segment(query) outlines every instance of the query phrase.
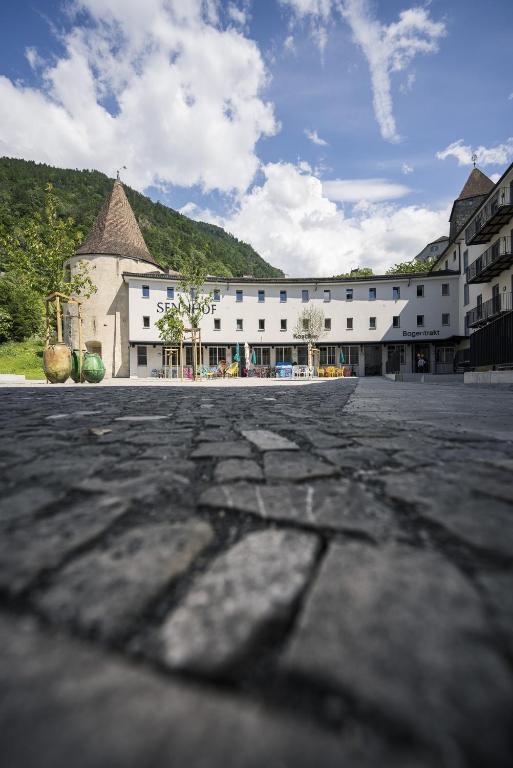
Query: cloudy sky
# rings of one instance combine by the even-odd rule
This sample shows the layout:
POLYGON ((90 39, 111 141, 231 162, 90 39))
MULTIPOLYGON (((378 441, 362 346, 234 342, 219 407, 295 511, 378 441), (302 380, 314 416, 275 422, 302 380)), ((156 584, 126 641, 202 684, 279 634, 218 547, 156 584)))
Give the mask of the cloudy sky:
POLYGON ((475 3, 462 0, 418 4, 391 0, 55 0, 6 0, 0 4, 0 155, 31 159, 65 167, 98 169, 112 176, 122 165, 125 182, 194 218, 213 221, 254 246, 264 258, 290 275, 330 275, 365 265, 381 271, 394 262, 410 259, 430 240, 446 233, 449 208, 471 169, 473 151, 482 170, 495 179, 513 159, 513 70, 511 64, 513 5, 509 0, 475 3))

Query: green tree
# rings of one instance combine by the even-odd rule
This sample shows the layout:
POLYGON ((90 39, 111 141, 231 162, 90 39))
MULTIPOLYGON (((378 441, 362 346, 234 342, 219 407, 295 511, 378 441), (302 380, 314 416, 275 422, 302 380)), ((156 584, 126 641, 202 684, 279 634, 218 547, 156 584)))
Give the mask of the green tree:
POLYGON ((30 337, 41 333, 43 324, 44 302, 38 293, 32 288, 28 279, 23 273, 6 272, 0 279, 0 342, 12 341, 22 341, 30 337))
POLYGON ((434 263, 435 259, 429 259, 425 261, 415 259, 409 262, 400 262, 387 269, 386 273, 387 275, 400 274, 421 273, 425 273, 430 271, 434 263))
POLYGON ((308 349, 308 366, 312 367, 312 350, 320 338, 326 334, 325 325, 325 316, 323 311, 312 304, 302 310, 298 316, 296 322, 293 332, 294 339, 301 340, 307 343, 308 349))
POLYGON ((359 267, 354 269, 349 272, 335 276, 341 278, 365 277, 369 277, 374 275, 373 269, 369 267, 359 267))
MULTIPOLYGON (((180 258, 180 280, 178 286, 178 295, 175 302, 156 323, 160 337, 166 344, 182 344, 186 330, 198 331, 201 320, 210 304, 212 293, 204 293, 204 286, 207 276, 207 261, 205 255, 192 248, 189 253, 180 258)), ((193 360, 194 378, 197 378, 197 361, 198 351, 193 341, 193 360)))

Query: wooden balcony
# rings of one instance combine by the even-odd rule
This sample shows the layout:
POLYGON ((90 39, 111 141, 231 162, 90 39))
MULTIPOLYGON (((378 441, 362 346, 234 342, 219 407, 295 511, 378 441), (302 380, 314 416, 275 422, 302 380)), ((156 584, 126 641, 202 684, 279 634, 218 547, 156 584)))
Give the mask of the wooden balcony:
POLYGON ((467 245, 486 243, 490 241, 493 235, 498 233, 503 226, 508 223, 513 214, 513 186, 500 187, 486 204, 476 215, 469 226, 465 229, 465 241, 467 245))
POLYGON ((469 266, 466 271, 467 283, 475 284, 488 282, 513 264, 512 237, 502 237, 497 240, 487 249, 473 262, 469 266))

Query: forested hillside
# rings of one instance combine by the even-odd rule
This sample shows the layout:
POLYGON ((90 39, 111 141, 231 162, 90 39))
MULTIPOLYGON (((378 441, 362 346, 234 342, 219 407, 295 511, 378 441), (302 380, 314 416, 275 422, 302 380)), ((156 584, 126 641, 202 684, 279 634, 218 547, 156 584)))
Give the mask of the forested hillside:
MULTIPOLYGON (((164 267, 179 268, 180 256, 189 253, 192 248, 205 254, 210 273, 229 277, 247 275, 258 277, 280 276, 284 273, 266 263, 251 246, 240 241, 214 225, 194 221, 159 203, 154 203, 147 197, 126 186, 125 190, 139 223, 147 245, 155 260, 164 267)), ((8 232, 21 222, 29 220, 43 211, 45 202, 45 185, 51 182, 57 198, 59 214, 65 217, 72 216, 78 229, 85 238, 113 181, 101 172, 57 168, 29 161, 0 157, 0 229, 8 232)))

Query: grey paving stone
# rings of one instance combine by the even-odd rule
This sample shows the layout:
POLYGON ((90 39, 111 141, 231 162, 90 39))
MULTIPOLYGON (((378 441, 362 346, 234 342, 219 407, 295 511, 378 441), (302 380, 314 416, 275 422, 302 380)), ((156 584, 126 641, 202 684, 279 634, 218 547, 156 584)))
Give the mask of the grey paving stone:
POLYGON ((513 703, 513 686, 502 659, 490 649, 491 636, 485 614, 477 594, 456 568, 434 552, 419 551, 404 545, 386 545, 378 549, 368 544, 332 544, 311 590, 302 616, 282 658, 283 668, 339 685, 371 709, 375 708, 405 724, 428 742, 436 744, 444 761, 452 765, 466 765, 463 755, 470 750, 479 765, 506 765, 512 744, 511 731, 507 726, 513 703))
POLYGON ((0 585, 6 590, 15 594, 28 586, 39 574, 43 570, 57 567, 68 554, 89 541, 93 540, 128 510, 128 502, 115 497, 99 498, 92 496, 51 516, 32 521, 28 527, 2 531, 0 538, 0 585))
POLYGON ((154 673, 84 645, 40 630, 32 620, 1 617, 0 622, 0 685, 3 696, 0 705, 0 732, 5 766, 29 768, 109 768, 215 768, 340 768, 347 766, 364 768, 425 768, 428 764, 418 755, 391 748, 377 736, 362 729, 356 729, 344 736, 322 729, 304 719, 298 720, 265 709, 242 698, 157 677, 154 673))
POLYGON ((190 457, 196 459, 217 458, 249 458, 251 455, 251 446, 246 442, 240 441, 228 442, 201 442, 192 453, 190 457))
POLYGON ((299 486, 285 484, 265 485, 257 485, 240 483, 232 485, 226 484, 207 489, 200 498, 200 504, 217 509, 230 509, 253 514, 268 519, 292 523, 315 528, 323 528, 347 532, 364 534, 376 539, 383 539, 393 530, 394 524, 391 510, 375 499, 361 484, 343 479, 310 482, 299 486))
MULTIPOLYGON (((505 494, 507 481, 501 471, 501 485, 494 485, 492 475, 494 471, 490 468, 481 469, 474 464, 466 466, 469 475, 467 483, 455 484, 453 465, 446 465, 443 470, 429 469, 414 473, 391 475, 386 475, 382 479, 385 484, 386 493, 390 498, 415 505, 421 515, 443 526, 454 535, 474 546, 508 556, 513 558, 513 506, 499 499, 484 496, 488 489, 493 493, 505 494)), ((513 503, 513 494, 510 498, 513 503)))
POLYGON ((259 480, 263 479, 263 474, 262 470, 255 460, 248 459, 228 459, 217 463, 214 473, 214 479, 220 483, 241 480, 259 480))
POLYGON ((264 473, 267 480, 280 480, 297 482, 315 478, 328 477, 338 474, 337 469, 331 465, 316 457, 304 452, 283 451, 277 454, 267 452, 264 456, 264 473))
POLYGON ((326 449, 335 448, 341 448, 352 444, 352 438, 348 438, 347 436, 342 436, 315 429, 308 429, 294 430, 300 433, 302 437, 310 442, 314 447, 326 449))
POLYGON ((478 585, 483 591, 485 600, 492 614, 494 623, 502 635, 504 645, 513 657, 513 571, 506 572, 492 573, 479 573, 475 576, 478 585))
POLYGON ((199 553, 210 543, 213 534, 209 524, 199 521, 192 520, 185 523, 147 525, 124 532, 103 548, 99 547, 72 562, 57 575, 52 586, 38 600, 38 605, 46 614, 59 621, 70 621, 110 638, 123 633, 143 610, 150 600, 187 569, 199 553))
POLYGON ((257 429, 255 430, 242 430, 242 435, 256 446, 261 451, 299 450, 297 444, 278 434, 269 430, 257 429))
POLYGON ((214 561, 208 571, 195 582, 183 602, 164 623, 161 634, 165 663, 172 667, 185 667, 212 673, 242 656, 251 642, 267 623, 273 620, 286 618, 291 605, 305 585, 313 564, 318 545, 316 537, 301 533, 271 530, 250 534, 214 561))
POLYGON ((391 454, 385 451, 368 447, 358 446, 350 446, 346 448, 334 449, 319 449, 317 453, 338 468, 346 470, 377 469, 394 462, 391 454))
POLYGON ((63 492, 61 488, 54 490, 39 486, 37 487, 27 487, 17 491, 11 495, 9 495, 0 500, 0 525, 26 524, 27 520, 33 517, 46 508, 50 506, 58 505, 62 502, 63 492))

